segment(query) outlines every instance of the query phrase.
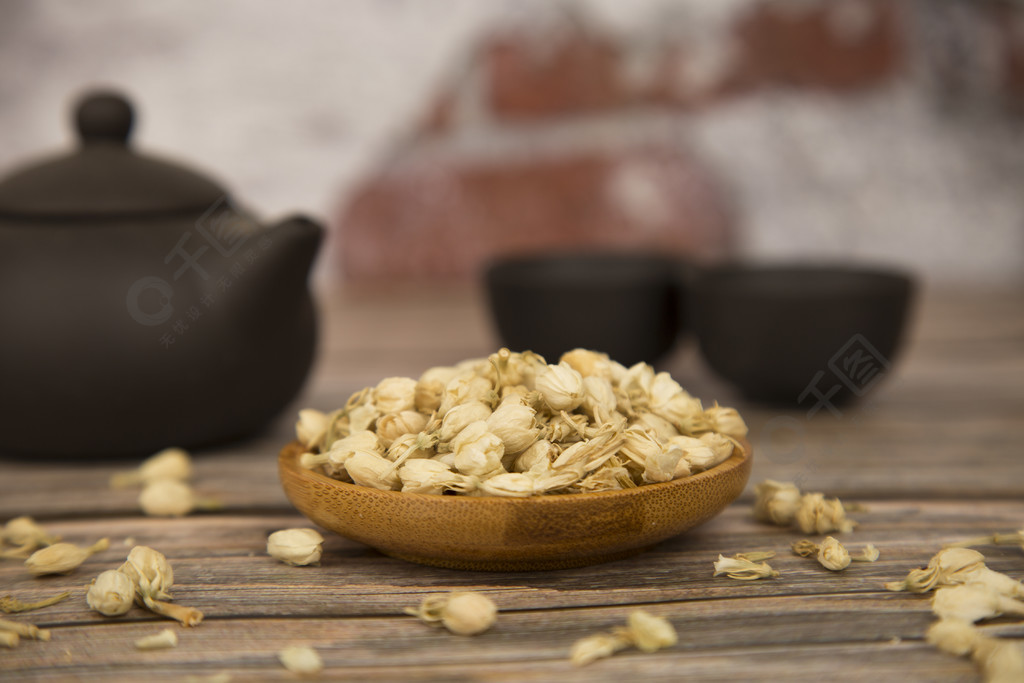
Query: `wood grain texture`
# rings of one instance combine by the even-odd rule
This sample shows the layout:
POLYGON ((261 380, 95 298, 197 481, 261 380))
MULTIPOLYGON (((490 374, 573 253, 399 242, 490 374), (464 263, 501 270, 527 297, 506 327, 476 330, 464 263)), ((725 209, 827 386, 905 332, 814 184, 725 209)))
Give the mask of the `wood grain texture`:
MULTIPOLYGON (((112 545, 69 575, 33 579, 19 561, 0 561, 0 594, 33 601, 69 589, 72 598, 39 611, 10 616, 52 629, 50 642, 23 641, 15 650, 0 650, 0 679, 7 681, 162 681, 227 672, 235 681, 296 680, 277 663, 276 652, 289 644, 313 644, 326 662, 325 678, 380 681, 817 680, 979 680, 970 662, 940 654, 921 640, 931 618, 927 597, 884 591, 882 585, 925 563, 945 542, 1024 526, 1024 291, 967 293, 925 293, 908 346, 877 394, 837 416, 768 410, 748 405, 703 368, 690 345, 671 358, 665 368, 701 398, 737 405, 749 422, 756 456, 752 483, 767 477, 798 480, 803 486, 866 504, 855 531, 839 538, 854 549, 871 541, 882 551, 877 564, 855 564, 838 575, 787 551, 800 534, 752 520, 749 493, 706 524, 628 559, 575 569, 503 573, 468 572, 409 564, 328 532, 321 567, 288 567, 265 555, 266 536, 275 529, 311 525, 290 506, 276 474, 277 451, 292 438, 291 415, 278 418, 259 438, 197 455, 195 489, 224 502, 224 510, 177 519, 140 517, 133 490, 109 491, 108 477, 131 462, 68 463, 0 461, 0 520, 31 513, 68 541, 85 544, 107 535, 112 545), (207 619, 195 629, 181 629, 136 607, 121 618, 104 618, 88 609, 84 597, 88 582, 100 572, 120 565, 130 548, 125 539, 164 551, 175 568, 174 601, 203 610, 207 619), (676 648, 648 655, 627 651, 580 669, 569 664, 568 651, 575 639, 617 626, 637 606, 671 619, 681 637, 676 648), (402 614, 426 595, 454 589, 485 591, 501 608, 496 628, 475 639, 455 636, 402 614), (716 557, 752 550, 774 550, 778 579, 748 582, 711 577, 716 557), (131 643, 166 626, 178 629, 180 645, 171 651, 138 652, 131 643)), ((416 375, 427 367, 489 352, 495 345, 478 291, 341 292, 324 295, 325 335, 318 367, 298 406, 336 407, 352 392, 391 374, 416 375)), ((1024 579, 1024 549, 1009 546, 981 548, 992 568, 1024 579)), ((1024 623, 999 618, 983 626, 990 633, 1024 642, 1024 623)))

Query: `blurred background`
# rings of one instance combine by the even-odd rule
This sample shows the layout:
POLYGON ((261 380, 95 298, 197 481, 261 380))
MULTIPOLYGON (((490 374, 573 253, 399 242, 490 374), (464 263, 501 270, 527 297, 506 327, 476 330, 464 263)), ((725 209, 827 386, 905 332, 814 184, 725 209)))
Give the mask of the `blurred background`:
POLYGON ((267 218, 299 210, 325 219, 332 229, 317 269, 318 280, 370 281, 386 278, 461 280, 474 277, 481 262, 504 251, 583 244, 655 247, 700 258, 860 258, 909 267, 930 283, 1007 284, 1024 280, 1024 3, 1002 0, 536 0, 342 0, 175 2, 8 0, 0 7, 0 171, 73 143, 68 108, 87 86, 113 86, 129 94, 139 111, 136 145, 207 170, 231 188, 236 198, 267 218))

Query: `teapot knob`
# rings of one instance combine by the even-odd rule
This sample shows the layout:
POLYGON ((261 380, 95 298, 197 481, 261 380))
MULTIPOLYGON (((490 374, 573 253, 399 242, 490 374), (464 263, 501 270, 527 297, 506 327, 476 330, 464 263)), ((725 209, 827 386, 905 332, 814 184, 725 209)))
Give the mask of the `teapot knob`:
POLYGON ((134 114, 130 103, 122 95, 112 92, 93 92, 84 97, 77 106, 75 117, 76 126, 81 141, 86 144, 93 142, 114 142, 122 145, 126 144, 134 119, 134 114))

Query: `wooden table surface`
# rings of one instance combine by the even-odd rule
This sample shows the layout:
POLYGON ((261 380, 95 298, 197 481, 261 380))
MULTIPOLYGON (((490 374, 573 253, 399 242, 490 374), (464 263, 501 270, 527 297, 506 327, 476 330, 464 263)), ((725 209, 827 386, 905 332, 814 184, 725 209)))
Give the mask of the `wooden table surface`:
MULTIPOLYGON (((351 392, 391 375, 417 375, 426 367, 487 354, 497 346, 478 290, 360 291, 351 288, 320 293, 325 326, 320 358, 302 398, 261 437, 196 456, 195 489, 223 501, 224 510, 175 519, 146 518, 138 510, 134 491, 107 489, 108 476, 126 463, 0 462, 0 521, 29 514, 66 540, 85 544, 109 536, 112 545, 69 575, 33 579, 19 561, 0 561, 0 593, 31 601, 68 589, 72 598, 38 611, 9 616, 52 629, 50 642, 23 640, 17 649, 0 650, 0 680, 178 680, 222 674, 236 681, 294 679, 277 661, 276 652, 289 645, 314 645, 327 665, 323 677, 356 680, 562 681, 627 680, 978 680, 971 662, 938 653, 921 639, 932 618, 927 597, 884 591, 882 582, 899 579, 951 540, 1024 527, 1024 290, 923 291, 903 354, 875 394, 835 416, 826 410, 781 412, 748 404, 703 368, 691 342, 664 365, 693 394, 739 407, 750 425, 756 463, 747 494, 713 521, 630 559, 572 570, 512 573, 476 573, 430 568, 391 559, 355 542, 327 533, 322 567, 288 567, 265 555, 266 536, 276 529, 308 525, 283 496, 276 474, 276 452, 290 437, 297 407, 337 408, 351 392), (750 486, 767 477, 796 481, 803 487, 866 505, 855 531, 840 538, 855 547, 871 541, 881 550, 881 560, 833 573, 787 552, 799 532, 759 524, 751 518, 750 486), (179 628, 136 607, 122 618, 104 618, 86 608, 86 584, 101 571, 119 566, 133 541, 165 552, 175 568, 175 602, 202 609, 207 619, 195 629, 179 628), (679 633, 679 645, 650 655, 631 650, 578 669, 567 658, 574 640, 616 626, 637 606, 670 619, 679 633), (480 637, 462 637, 423 625, 402 612, 426 595, 453 589, 486 591, 501 609, 496 627, 480 637), (748 583, 711 575, 717 555, 775 549, 779 578, 748 583), (172 650, 137 652, 133 640, 168 626, 179 630, 180 645, 172 650)), ((1024 579, 1024 552, 1018 547, 983 548, 991 568, 1024 579)), ((1004 618, 984 626, 992 634, 1024 640, 1024 623, 1004 618)))

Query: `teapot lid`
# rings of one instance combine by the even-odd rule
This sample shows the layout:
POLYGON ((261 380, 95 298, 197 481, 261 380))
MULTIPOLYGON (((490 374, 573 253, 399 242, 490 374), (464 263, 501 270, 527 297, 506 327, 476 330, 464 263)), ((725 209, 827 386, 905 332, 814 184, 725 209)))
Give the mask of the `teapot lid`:
POLYGON ((0 181, 0 215, 9 216, 64 218, 168 213, 191 210, 204 210, 225 197, 226 191, 211 180, 191 170, 170 162, 136 153, 129 145, 129 137, 135 117, 131 104, 121 95, 111 92, 94 92, 85 96, 76 107, 75 119, 80 145, 75 151, 18 170, 0 181))

